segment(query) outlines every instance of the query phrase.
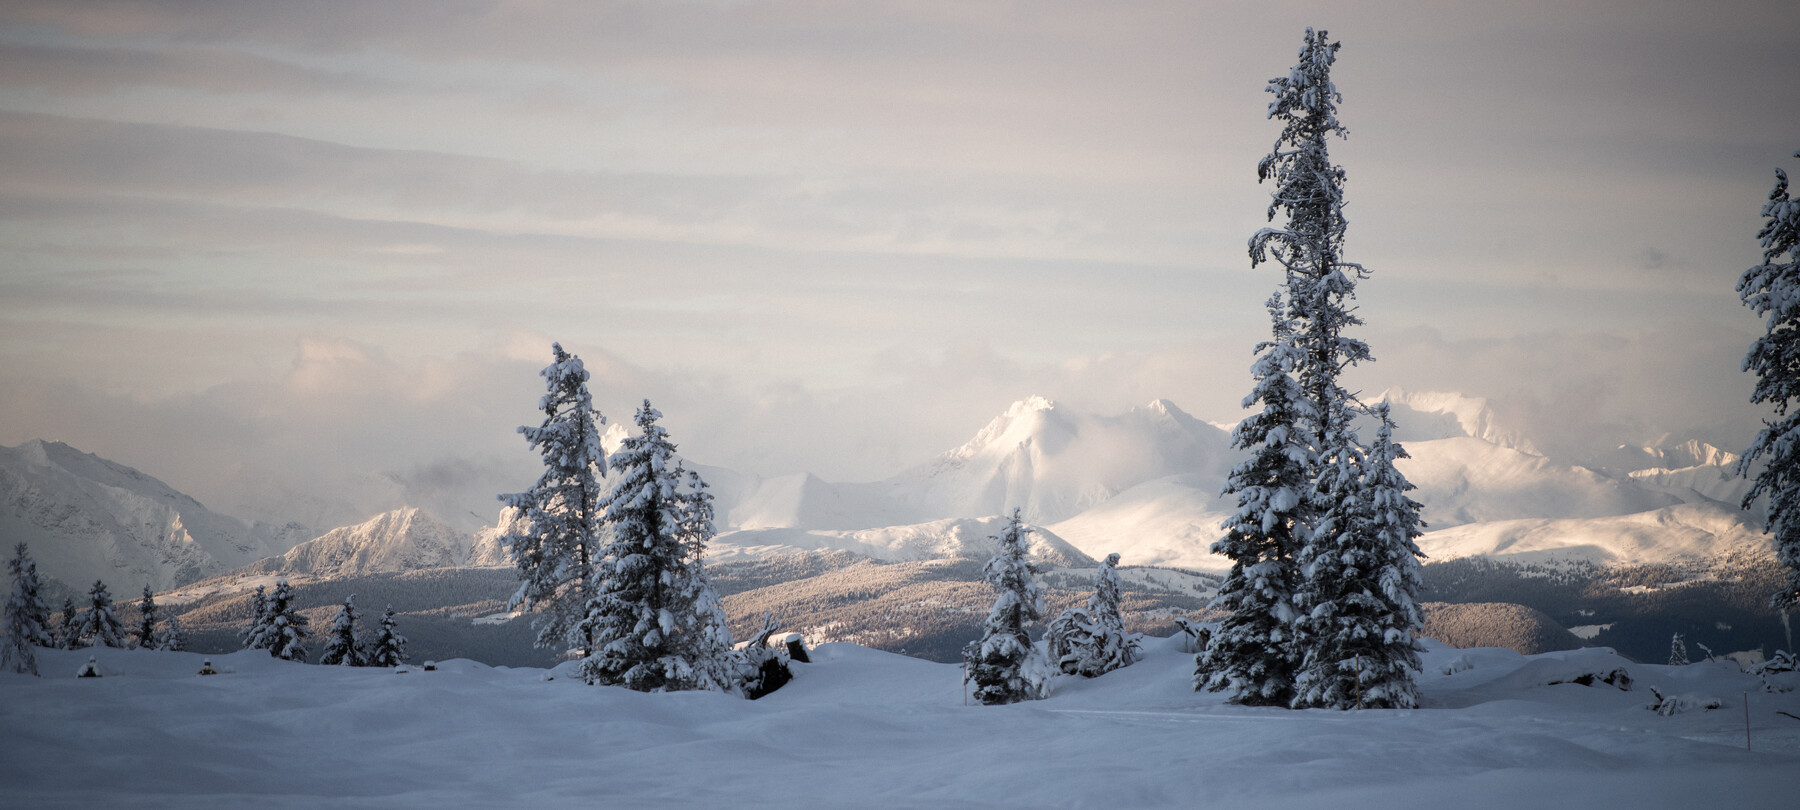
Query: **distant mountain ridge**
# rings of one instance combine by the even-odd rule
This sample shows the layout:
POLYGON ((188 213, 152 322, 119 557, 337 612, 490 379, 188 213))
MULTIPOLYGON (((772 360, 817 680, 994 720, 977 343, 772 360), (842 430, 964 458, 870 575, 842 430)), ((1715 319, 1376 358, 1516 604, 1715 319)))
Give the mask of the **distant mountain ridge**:
POLYGON ((241 569, 247 574, 272 574, 324 578, 403 572, 442 567, 460 567, 470 565, 474 536, 456 530, 443 520, 422 509, 414 507, 386 512, 358 525, 342 527, 295 546, 282 555, 268 558, 241 569))
MULTIPOLYGON (((1019 507, 1028 523, 1042 528, 1043 556, 1077 564, 1120 552, 1126 565, 1163 565, 1218 572, 1230 562, 1209 552, 1234 504, 1218 495, 1239 453, 1231 449, 1229 433, 1160 399, 1112 416, 1084 413, 1038 396, 1009 406, 960 445, 886 480, 835 484, 807 474, 763 478, 684 461, 709 481, 719 519, 715 556, 836 548, 895 562, 982 554, 996 517, 1019 507)), ((1754 517, 1734 508, 1745 484, 1729 467, 1736 457, 1702 441, 1622 450, 1617 464, 1598 469, 1546 457, 1481 400, 1448 393, 1387 391, 1411 457, 1399 463, 1424 506, 1430 532, 1421 542, 1434 561, 1476 555, 1501 559, 1672 562, 1721 550, 1749 554, 1765 543, 1754 517)), ((35 442, 0 450, 1 527, 29 541, 48 575, 147 582, 160 589, 253 564, 262 574, 325 577, 415 570, 436 566, 506 566, 498 525, 471 531, 415 504, 321 534, 294 525, 277 530, 213 513, 147 475, 56 443, 35 442)), ((627 434, 623 425, 611 425, 604 442, 615 449, 627 434)))
POLYGON ((306 526, 253 524, 211 511, 194 499, 137 470, 53 441, 32 440, 15 447, 0 447, 0 536, 8 543, 27 542, 42 574, 81 589, 96 579, 107 580, 116 598, 128 595, 144 585, 163 590, 231 570, 280 552, 313 534, 306 526))

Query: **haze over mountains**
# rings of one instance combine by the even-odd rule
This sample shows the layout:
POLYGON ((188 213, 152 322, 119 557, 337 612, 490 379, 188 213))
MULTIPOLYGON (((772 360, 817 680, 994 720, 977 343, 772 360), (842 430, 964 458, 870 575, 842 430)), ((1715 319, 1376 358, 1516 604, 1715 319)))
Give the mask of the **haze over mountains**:
MULTIPOLYGON (((1112 416, 1087 414, 1032 396, 994 418, 965 443, 883 481, 835 484, 808 474, 763 478, 695 464, 713 488, 721 533, 712 548, 718 558, 738 558, 788 550, 843 550, 892 561, 984 556, 994 517, 1016 507, 1039 528, 1037 552, 1073 568, 1115 552, 1128 563, 1223 571, 1229 564, 1207 550, 1233 505, 1217 496, 1236 457, 1227 430, 1192 417, 1165 399, 1112 416)), ((1530 437, 1509 428, 1479 400, 1448 393, 1388 391, 1410 459, 1400 465, 1417 487, 1430 530, 1421 545, 1433 561, 1475 556, 1527 560, 1576 559, 1602 563, 1651 563, 1766 552, 1756 516, 1735 508, 1746 484, 1732 472, 1735 455, 1692 440, 1665 447, 1620 448, 1601 467, 1538 456, 1530 437)), ((449 566, 506 564, 493 527, 475 531, 419 506, 371 515, 357 524, 339 527, 276 526, 215 513, 150 476, 55 442, 36 441, 0 450, 0 531, 30 543, 44 573, 72 585, 103 577, 120 589, 146 583, 161 590, 251 565, 255 572, 313 577, 345 576, 449 566)), ((614 424, 606 435, 609 447, 624 439, 624 427, 614 424)))

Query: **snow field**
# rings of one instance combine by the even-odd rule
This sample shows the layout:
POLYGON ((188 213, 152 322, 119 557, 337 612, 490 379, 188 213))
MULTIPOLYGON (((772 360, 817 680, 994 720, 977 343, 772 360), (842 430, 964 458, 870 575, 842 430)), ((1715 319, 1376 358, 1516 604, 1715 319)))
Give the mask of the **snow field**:
POLYGON ((569 664, 554 670, 493 668, 467 660, 446 661, 434 672, 311 666, 275 660, 260 650, 211 657, 221 676, 196 677, 202 654, 120 650, 40 651, 42 677, 0 676, 0 807, 134 808, 873 807, 923 808, 1154 807, 1663 807, 1749 803, 1784 807, 1800 762, 1800 723, 1774 712, 1800 713, 1800 692, 1772 695, 1727 663, 1676 668, 1630 663, 1601 648, 1526 657, 1496 649, 1454 650, 1427 640, 1419 710, 1345 712, 1237 707, 1190 688, 1192 659, 1174 639, 1150 639, 1143 662, 1092 680, 1059 677, 1048 700, 999 707, 963 706, 959 668, 842 644, 822 644, 785 688, 755 703, 708 693, 644 694, 580 683, 569 664), (1651 685, 1667 693, 1722 698, 1725 708, 1662 717, 1649 710, 1651 685), (1632 690, 1542 682, 1621 665, 1636 679, 1632 690), (1749 692, 1754 751, 1743 750, 1743 692, 1749 692), (72 677, 95 654, 107 678, 72 677), (1459 657, 1469 668, 1442 674, 1459 657))

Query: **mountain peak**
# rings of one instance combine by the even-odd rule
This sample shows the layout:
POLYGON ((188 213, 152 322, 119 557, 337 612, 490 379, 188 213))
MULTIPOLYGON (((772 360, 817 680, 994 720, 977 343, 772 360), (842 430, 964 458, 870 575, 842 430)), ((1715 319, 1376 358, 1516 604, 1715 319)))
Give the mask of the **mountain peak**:
POLYGON ((470 540, 428 511, 417 507, 405 507, 380 514, 363 523, 339 528, 296 546, 283 555, 262 561, 251 567, 260 573, 323 576, 344 576, 462 565, 468 555, 470 540))
POLYGON ((1410 391, 1394 386, 1378 396, 1375 401, 1388 403, 1396 409, 1395 420, 1403 441, 1416 441, 1463 437, 1475 438, 1503 447, 1534 455, 1542 455, 1535 445, 1519 431, 1504 425, 1484 398, 1466 396, 1460 393, 1435 391, 1410 391))

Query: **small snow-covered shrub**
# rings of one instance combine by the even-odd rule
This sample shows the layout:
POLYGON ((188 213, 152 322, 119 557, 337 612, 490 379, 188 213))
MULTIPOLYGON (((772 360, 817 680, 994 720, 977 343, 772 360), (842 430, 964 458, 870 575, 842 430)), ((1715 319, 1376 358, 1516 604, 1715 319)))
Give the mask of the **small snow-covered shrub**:
POLYGON ((1446 675, 1450 675, 1469 670, 1474 668, 1474 664, 1467 655, 1459 655, 1454 659, 1447 663, 1442 669, 1442 674, 1446 675))
POLYGON ((1689 694, 1665 696, 1654 687, 1650 687, 1651 692, 1656 701, 1646 707, 1662 716, 1670 716, 1694 709, 1711 710, 1721 708, 1725 703, 1717 697, 1689 694))
POLYGON ((741 694, 747 699, 755 700, 778 689, 793 678, 785 644, 778 649, 769 646, 769 637, 780 627, 780 623, 773 620, 771 614, 765 613, 763 629, 747 643, 729 653, 727 657, 727 669, 731 682, 731 690, 741 694))
POLYGON ((1757 676, 1762 680, 1765 691, 1772 693, 1780 693, 1792 691, 1800 687, 1800 660, 1791 652, 1778 650, 1771 658, 1750 668, 1748 672, 1757 676))
POLYGON ((1626 669, 1622 667, 1606 670, 1597 670, 1581 672, 1570 676, 1548 680, 1547 685, 1554 685, 1566 683, 1571 683, 1587 686, 1592 686, 1602 683, 1614 686, 1623 691, 1630 691, 1633 681, 1626 669))

